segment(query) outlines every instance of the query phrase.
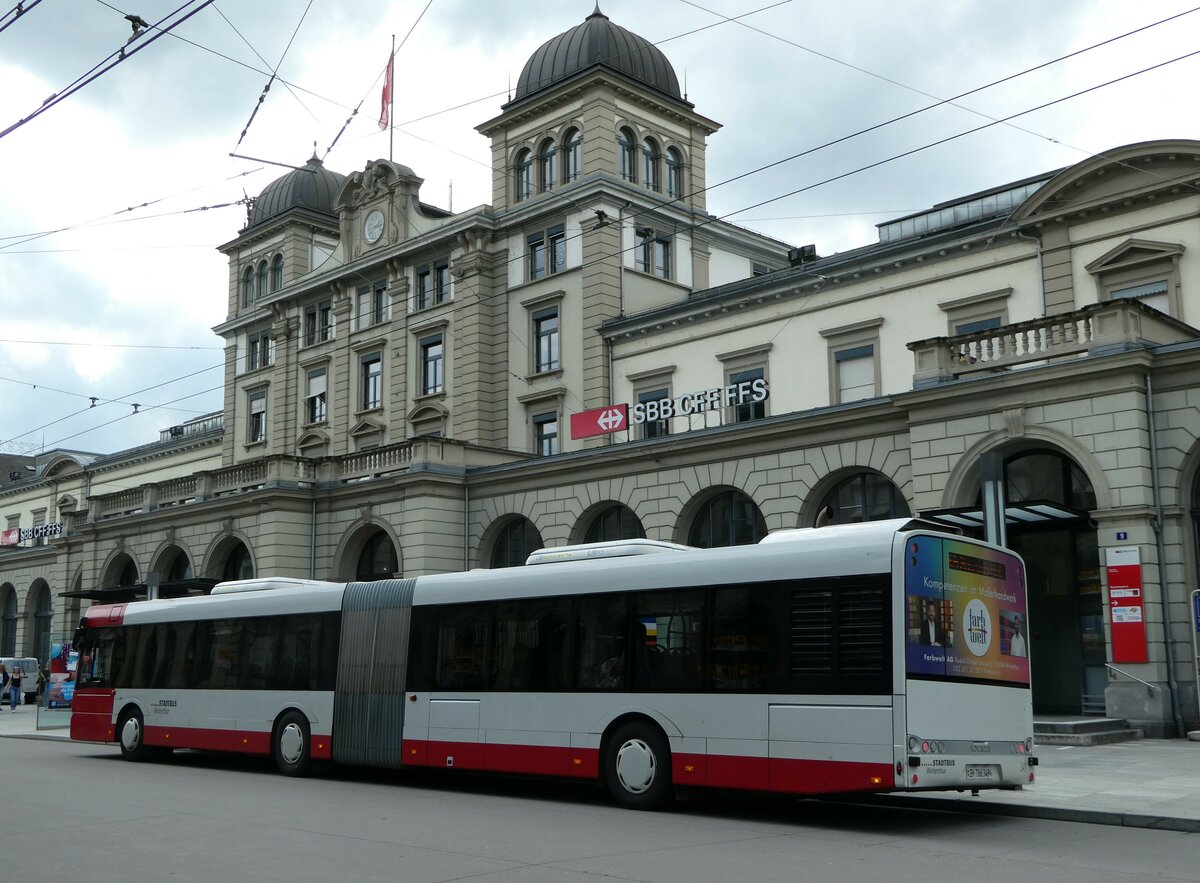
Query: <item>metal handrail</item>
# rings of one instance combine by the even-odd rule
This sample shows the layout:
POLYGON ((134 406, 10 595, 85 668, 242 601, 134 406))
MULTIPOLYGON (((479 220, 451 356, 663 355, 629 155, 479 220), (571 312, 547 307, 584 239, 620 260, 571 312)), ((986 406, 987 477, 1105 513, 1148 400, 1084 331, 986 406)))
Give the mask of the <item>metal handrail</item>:
POLYGON ((1152 691, 1156 691, 1160 688, 1157 685, 1149 683, 1109 663, 1105 663, 1106 668, 1123 675, 1146 686, 1152 691))

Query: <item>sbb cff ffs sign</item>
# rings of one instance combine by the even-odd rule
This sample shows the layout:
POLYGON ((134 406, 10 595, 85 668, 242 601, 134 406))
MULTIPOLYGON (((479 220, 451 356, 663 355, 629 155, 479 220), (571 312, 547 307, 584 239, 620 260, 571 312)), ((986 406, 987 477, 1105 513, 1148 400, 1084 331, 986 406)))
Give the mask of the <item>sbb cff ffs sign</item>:
POLYGON ((634 425, 715 410, 725 407, 760 403, 768 399, 769 391, 765 378, 744 381, 721 388, 715 388, 682 395, 675 399, 666 398, 634 404, 629 422, 634 425))
POLYGON ((618 404, 576 413, 571 415, 571 439, 578 439, 611 433, 628 428, 628 407, 624 404, 618 404))
POLYGON ((639 402, 630 407, 626 404, 611 405, 571 415, 571 438, 578 439, 616 432, 635 425, 691 415, 722 408, 764 402, 770 394, 766 379, 757 378, 729 385, 685 394, 673 399, 668 398, 639 402))

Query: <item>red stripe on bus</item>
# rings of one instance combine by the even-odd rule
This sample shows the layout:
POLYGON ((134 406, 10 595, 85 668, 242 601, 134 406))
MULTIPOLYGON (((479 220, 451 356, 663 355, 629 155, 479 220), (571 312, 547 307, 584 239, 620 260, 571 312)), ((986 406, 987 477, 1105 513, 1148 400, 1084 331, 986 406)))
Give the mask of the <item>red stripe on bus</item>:
POLYGON ((92 628, 111 626, 118 626, 123 624, 123 618, 128 604, 93 605, 85 612, 83 618, 85 627, 92 628))
MULTIPOLYGON (((892 790, 894 775, 890 764, 836 761, 685 754, 672 755, 672 779, 676 784, 809 794, 892 790)), ((531 746, 404 740, 404 765, 593 778, 599 775, 599 752, 594 749, 576 749, 548 746, 531 746)))

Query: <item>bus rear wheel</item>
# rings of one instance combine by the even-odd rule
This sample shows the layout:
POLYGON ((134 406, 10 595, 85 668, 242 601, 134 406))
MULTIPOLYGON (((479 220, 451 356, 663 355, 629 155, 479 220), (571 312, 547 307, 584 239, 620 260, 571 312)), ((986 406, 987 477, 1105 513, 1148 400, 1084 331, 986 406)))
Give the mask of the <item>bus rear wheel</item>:
POLYGON ((666 738, 656 726, 642 722, 631 722, 620 727, 608 742, 604 760, 604 770, 607 787, 616 802, 625 808, 645 810, 658 809, 668 804, 672 796, 671 765, 670 751, 666 738))
POLYGON ((310 772, 312 764, 310 730, 307 718, 300 712, 293 710, 284 714, 279 720, 275 729, 273 739, 273 754, 277 767, 282 774, 289 776, 305 776, 310 772))
POLYGON ((117 735, 123 759, 133 762, 140 762, 149 758, 149 751, 144 742, 145 733, 142 715, 135 707, 123 712, 117 727, 117 735))

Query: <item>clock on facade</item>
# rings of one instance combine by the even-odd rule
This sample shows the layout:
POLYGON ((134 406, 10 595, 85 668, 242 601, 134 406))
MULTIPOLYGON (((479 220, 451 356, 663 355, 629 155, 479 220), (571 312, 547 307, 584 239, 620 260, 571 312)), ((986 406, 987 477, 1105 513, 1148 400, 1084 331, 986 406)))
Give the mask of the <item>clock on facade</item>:
POLYGON ((367 215, 364 225, 364 235, 367 242, 372 244, 379 240, 384 230, 384 216, 382 212, 378 210, 373 210, 367 215))

